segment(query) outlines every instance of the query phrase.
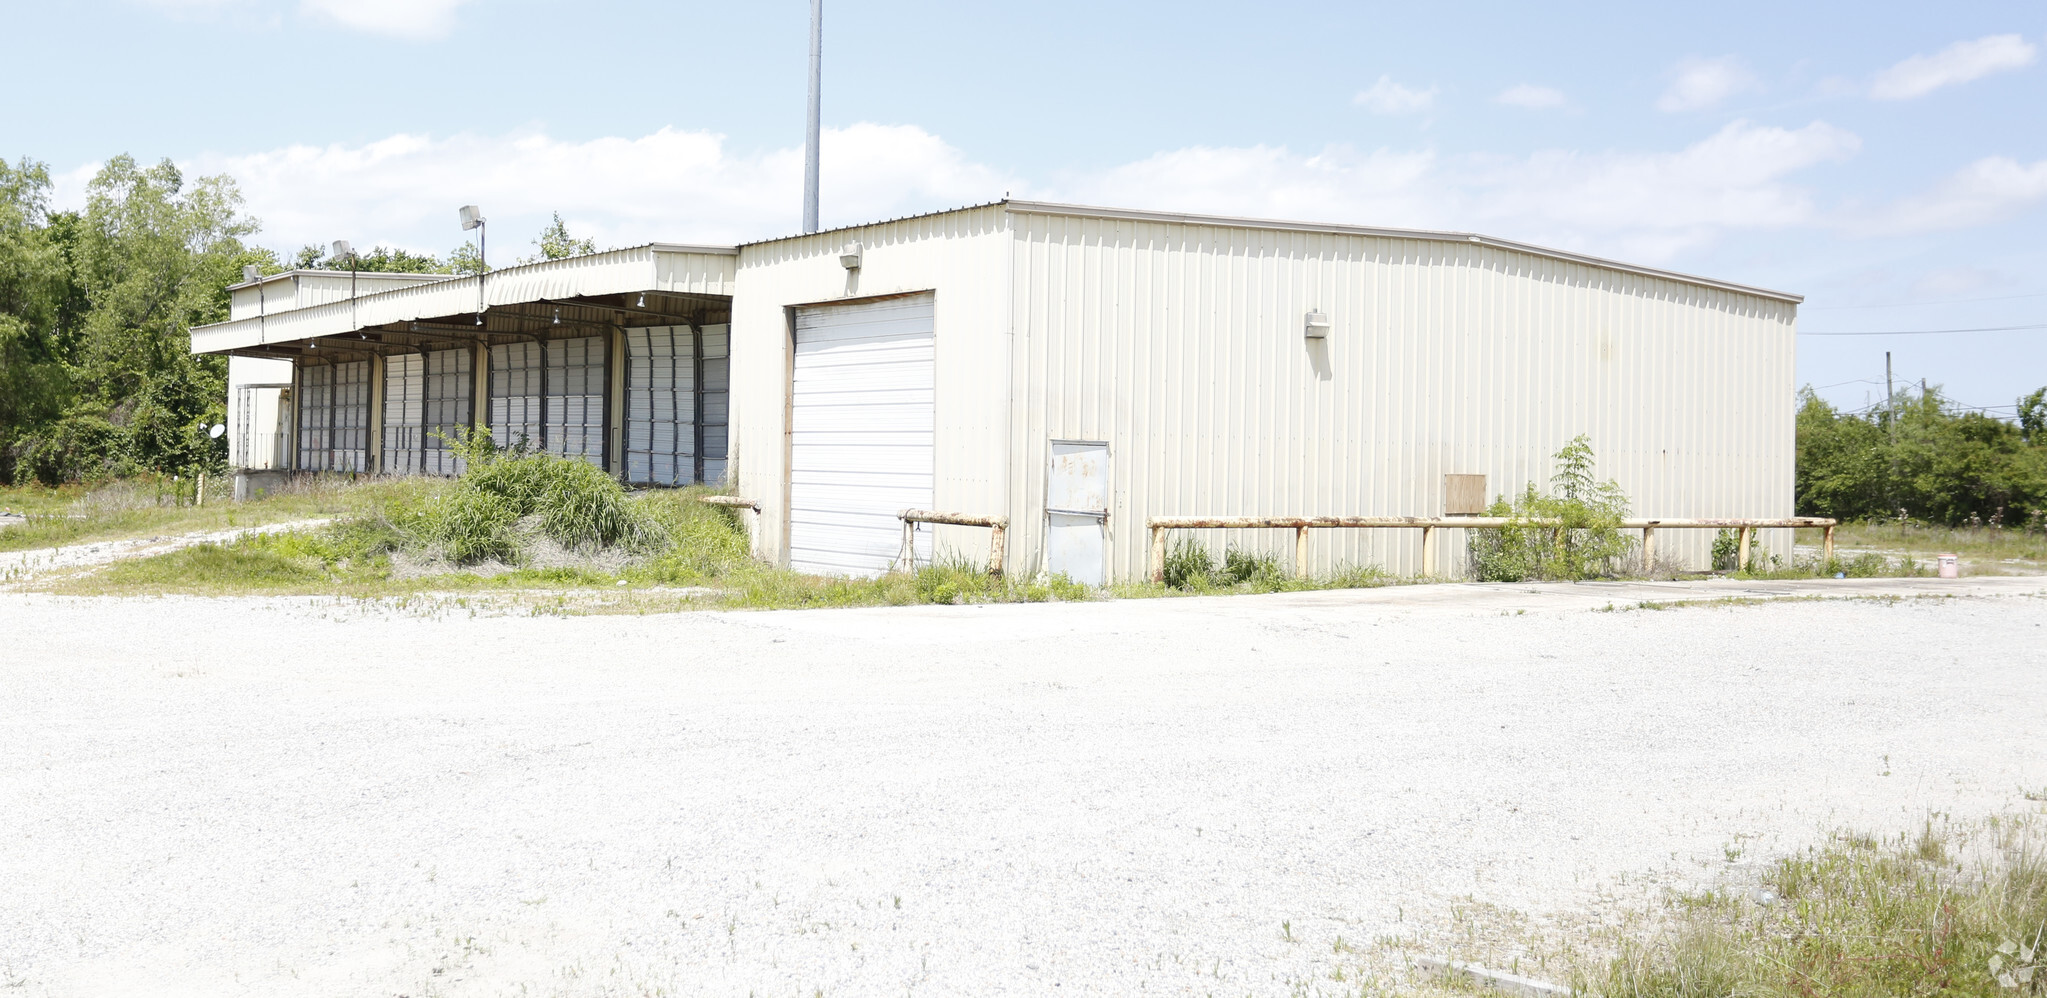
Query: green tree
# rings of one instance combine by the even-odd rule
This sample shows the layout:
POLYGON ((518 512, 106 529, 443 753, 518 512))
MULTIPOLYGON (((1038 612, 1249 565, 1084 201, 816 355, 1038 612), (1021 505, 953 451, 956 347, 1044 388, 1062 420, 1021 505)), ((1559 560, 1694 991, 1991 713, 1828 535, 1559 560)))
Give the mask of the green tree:
POLYGON ((2047 387, 2043 387, 2017 400, 2016 414, 2024 439, 2031 445, 2047 445, 2047 387))
POLYGON ((521 264, 592 254, 598 251, 592 239, 576 239, 569 232, 557 211, 552 217, 552 221, 533 242, 540 251, 540 256, 520 259, 521 264))
POLYGON ((240 212, 241 197, 230 178, 208 176, 190 184, 170 161, 144 168, 126 154, 109 160, 88 186, 86 211, 72 220, 54 219, 42 231, 62 248, 82 307, 70 327, 60 318, 57 336, 64 338, 62 410, 11 423, 15 479, 27 474, 48 482, 126 473, 138 469, 177 471, 218 464, 222 445, 208 436, 207 426, 224 418, 226 359, 191 355, 189 327, 227 317, 229 284, 238 282, 243 264, 275 268, 274 255, 241 242, 257 225, 240 212))
POLYGON ((365 253, 357 253, 353 263, 347 259, 333 257, 317 245, 308 245, 301 248, 294 257, 295 269, 344 271, 353 270, 365 273, 451 274, 456 272, 450 264, 432 255, 414 253, 397 248, 380 245, 365 253))
POLYGON ((2027 420, 2047 420, 2047 413, 2027 406, 2034 398, 2021 399, 2017 424, 1952 406, 1935 387, 1918 393, 1902 390, 1890 404, 1865 414, 1840 413, 1808 389, 1801 391, 1797 425, 1796 507, 1800 514, 1856 519, 1893 517, 1902 510, 1912 518, 1953 525, 1973 520, 2019 524, 2047 507, 2047 432, 2028 427, 2027 420))
POLYGON ((47 206, 50 181, 45 165, 24 158, 15 166, 0 160, 0 481, 13 481, 27 427, 46 424, 58 418, 71 397, 72 380, 66 360, 74 346, 71 334, 81 302, 70 276, 66 237, 76 233, 75 216, 54 230, 47 206))

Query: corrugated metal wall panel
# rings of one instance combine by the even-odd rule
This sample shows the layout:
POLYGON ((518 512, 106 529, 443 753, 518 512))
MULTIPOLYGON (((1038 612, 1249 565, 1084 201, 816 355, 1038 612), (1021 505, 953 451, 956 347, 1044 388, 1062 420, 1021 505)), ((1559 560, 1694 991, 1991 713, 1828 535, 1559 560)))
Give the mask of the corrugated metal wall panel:
MULTIPOLYGON (((1016 473, 1009 492, 1017 571, 1035 568, 1041 551, 1044 452, 1050 439, 1099 439, 1111 442, 1113 573, 1121 579, 1142 575, 1147 515, 1437 514, 1446 473, 1485 473, 1489 493, 1513 495, 1530 482, 1547 487, 1552 453, 1579 432, 1592 438, 1602 476, 1618 479, 1643 515, 1779 516, 1791 513, 1793 306, 1787 302, 1475 243, 1021 213, 1014 222, 1014 423, 1008 446, 1016 473), (1302 317, 1313 308, 1331 314, 1336 327, 1322 344, 1302 336, 1302 317)), ((1316 571, 1347 562, 1407 573, 1419 570, 1419 536, 1413 531, 1316 531, 1311 540, 1316 571)), ((1291 537, 1282 531, 1202 532, 1218 548, 1229 542, 1291 557, 1291 537)), ((1711 534, 1664 533, 1659 549, 1701 563, 1711 534)), ((1453 534, 1444 565, 1462 561, 1462 547, 1453 534)), ((1789 535, 1768 538, 1779 554, 1788 554, 1789 535)))
MULTIPOLYGON (((740 493, 761 502, 762 514, 752 520, 757 553, 779 562, 787 557, 787 403, 790 385, 790 307, 934 290, 936 406, 934 506, 943 510, 979 514, 1005 514, 1010 462, 1004 446, 1009 416, 1009 285, 1007 212, 992 206, 741 247, 731 328, 731 471, 740 493), (840 265, 838 253, 855 240, 864 246, 864 266, 850 273, 840 265)), ((978 559, 987 556, 987 530, 967 527, 940 527, 932 532, 936 549, 978 559)))

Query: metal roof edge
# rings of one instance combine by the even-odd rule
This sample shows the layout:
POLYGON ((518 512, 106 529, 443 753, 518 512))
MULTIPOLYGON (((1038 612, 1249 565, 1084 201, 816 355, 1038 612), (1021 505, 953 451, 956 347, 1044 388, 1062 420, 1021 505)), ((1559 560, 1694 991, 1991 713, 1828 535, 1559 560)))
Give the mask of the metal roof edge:
POLYGON ((656 252, 673 253, 692 253, 708 255, 722 255, 737 256, 740 248, 736 245, 689 244, 681 243, 653 242, 644 245, 656 252))
POLYGON ((1117 208, 1007 199, 999 203, 1012 212, 1182 224, 1400 238, 1488 245, 1538 256, 1785 301, 1794 304, 1803 303, 1804 295, 1616 261, 1599 257, 1488 236, 1478 233, 1365 226, 1117 208))
POLYGON ((1003 206, 1013 203, 1006 199, 965 205, 956 207, 832 227, 809 233, 800 233, 746 241, 737 244, 736 250, 759 245, 823 236, 876 226, 1003 206))
MULTIPOLYGON (((244 281, 229 285, 225 289, 231 291, 304 275, 335 276, 348 276, 352 271, 311 268, 295 268, 260 277, 254 281, 244 281)), ((392 272, 359 270, 352 272, 359 276, 370 276, 380 278, 418 278, 421 284, 469 276, 461 274, 431 274, 408 272, 392 272)))

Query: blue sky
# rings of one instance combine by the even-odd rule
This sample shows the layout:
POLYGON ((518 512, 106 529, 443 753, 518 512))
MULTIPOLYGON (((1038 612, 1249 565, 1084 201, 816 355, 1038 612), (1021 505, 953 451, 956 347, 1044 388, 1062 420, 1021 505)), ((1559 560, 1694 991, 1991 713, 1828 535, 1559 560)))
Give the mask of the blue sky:
MULTIPOLYGON (((824 219, 828 225, 1015 196, 1331 221, 1466 229, 1804 293, 1799 377, 1847 406, 1880 397, 1885 349, 1906 381, 1931 380, 1961 403, 1996 408, 2047 382, 2047 329, 1946 335, 1826 336, 1814 334, 2047 324, 2047 7, 2036 3, 1782 3, 1513 5, 1113 3, 992 4, 827 0, 824 219)), ((605 245, 664 240, 734 241, 792 232, 798 223, 807 3, 545 3, 538 0, 83 0, 12 9, 10 63, 22 85, 0 110, 0 154, 45 160, 61 175, 60 198, 75 204, 95 163, 119 151, 236 177, 277 249, 340 238, 444 253, 460 240, 453 208, 477 201, 492 219, 494 261, 520 254, 552 210, 605 245)))

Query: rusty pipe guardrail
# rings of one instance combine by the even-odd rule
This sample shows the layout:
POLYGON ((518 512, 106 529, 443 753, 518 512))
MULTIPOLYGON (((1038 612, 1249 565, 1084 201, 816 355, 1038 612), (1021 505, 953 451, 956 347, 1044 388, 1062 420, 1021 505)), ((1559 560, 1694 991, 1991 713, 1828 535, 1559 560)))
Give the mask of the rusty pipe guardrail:
POLYGON ((738 496, 718 495, 706 495, 698 497, 698 501, 708 504, 747 509, 751 510, 757 513, 761 510, 757 501, 738 496))
MULTIPOLYGON (((1326 516, 1318 517, 1260 517, 1238 516, 1215 517, 1163 516, 1146 519, 1151 541, 1150 564, 1152 582, 1164 582, 1165 531, 1171 529, 1247 529, 1290 528, 1296 531, 1295 568, 1297 575, 1306 576, 1308 531, 1315 528, 1418 529, 1422 531, 1423 576, 1434 576, 1437 528, 1486 529, 1517 527, 1563 526, 1560 519, 1475 516, 1421 517, 1326 516)), ((1618 525, 1623 529, 1642 529, 1644 570, 1654 568, 1655 532, 1660 529, 1739 529, 1739 567, 1746 570, 1753 531, 1760 528, 1824 528, 1824 556, 1830 561, 1834 556, 1834 533, 1839 521, 1830 518, 1793 517, 1785 518, 1623 518, 1618 525)))
POLYGON ((1006 516, 988 516, 913 509, 905 509, 898 514, 904 525, 903 543, 897 563, 907 567, 914 567, 914 532, 916 523, 923 523, 983 527, 991 530, 990 545, 989 576, 999 579, 1003 577, 1006 534, 1009 521, 1006 516))

